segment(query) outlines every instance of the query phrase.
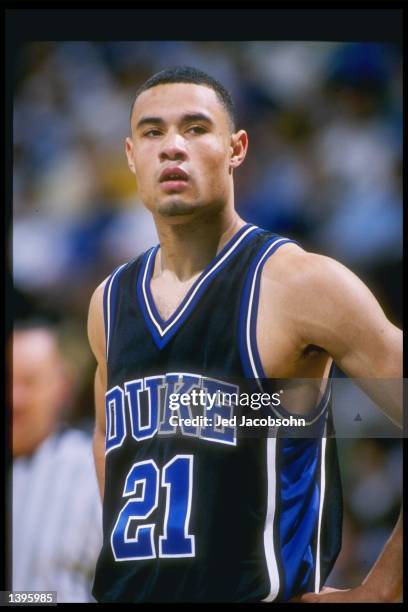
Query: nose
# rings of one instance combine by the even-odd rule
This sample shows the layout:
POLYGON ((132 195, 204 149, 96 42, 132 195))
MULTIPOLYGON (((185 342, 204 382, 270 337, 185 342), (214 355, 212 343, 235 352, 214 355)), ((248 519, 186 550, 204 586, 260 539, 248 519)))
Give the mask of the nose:
POLYGON ((180 134, 176 133, 171 133, 169 132, 164 140, 160 153, 160 161, 173 160, 185 160, 187 156, 184 138, 180 134))

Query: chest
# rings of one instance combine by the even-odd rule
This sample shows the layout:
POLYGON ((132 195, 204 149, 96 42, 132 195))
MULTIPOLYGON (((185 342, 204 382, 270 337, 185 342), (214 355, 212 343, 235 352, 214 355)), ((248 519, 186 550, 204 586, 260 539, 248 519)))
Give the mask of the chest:
POLYGON ((155 304, 156 309, 163 320, 168 320, 182 303, 193 286, 198 277, 198 274, 187 281, 178 281, 173 278, 165 277, 153 279, 152 278, 150 287, 152 296, 155 304))

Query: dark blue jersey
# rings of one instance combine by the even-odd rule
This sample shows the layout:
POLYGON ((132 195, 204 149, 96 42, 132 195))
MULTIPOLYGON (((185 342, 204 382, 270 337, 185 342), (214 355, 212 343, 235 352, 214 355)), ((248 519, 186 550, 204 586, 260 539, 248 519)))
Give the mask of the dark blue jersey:
MULTIPOLYGON (((234 425, 216 426, 217 418, 231 418, 234 405, 205 399, 203 404, 181 404, 174 410, 173 397, 203 391, 207 399, 219 391, 232 395, 253 388, 264 375, 256 344, 256 322, 261 273, 265 262, 283 244, 291 241, 249 224, 241 228, 200 275, 170 318, 164 322, 156 308, 149 288, 158 247, 154 247, 139 258, 116 269, 105 284, 104 302, 107 360, 105 493, 103 507, 104 544, 96 567, 93 595, 101 602, 285 601, 299 592, 320 589, 332 567, 339 551, 341 535, 341 493, 335 441, 327 435, 331 420, 329 386, 308 420, 321 434, 306 439, 285 435, 285 427, 277 428, 275 436, 241 436, 234 425)), ((275 407, 275 413, 285 418, 289 407, 275 407)))

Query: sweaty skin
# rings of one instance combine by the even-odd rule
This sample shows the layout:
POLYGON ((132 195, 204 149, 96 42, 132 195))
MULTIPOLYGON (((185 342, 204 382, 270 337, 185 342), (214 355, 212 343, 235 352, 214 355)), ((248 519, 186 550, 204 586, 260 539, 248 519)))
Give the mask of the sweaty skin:
MULTIPOLYGON (((244 161, 248 146, 248 137, 244 130, 232 132, 227 113, 212 89, 201 85, 174 83, 156 86, 142 93, 135 102, 132 117, 132 134, 126 140, 125 147, 129 167, 137 179, 139 197, 153 215, 160 241, 151 286, 153 298, 161 316, 168 319, 201 272, 244 223, 234 209, 233 171, 244 161), (180 168, 187 176, 186 180, 167 183, 160 181, 165 168, 180 168)), ((257 326, 257 340, 262 365, 268 377, 316 379, 292 391, 290 404, 296 405, 300 395, 309 399, 306 403, 298 402, 298 413, 306 412, 322 393, 332 360, 349 376, 358 379, 402 378, 402 333, 387 318, 371 292, 351 271, 330 258, 306 252, 295 244, 284 244, 265 264, 262 274, 257 326)), ((304 594, 298 601, 350 601, 398 601, 402 593, 402 524, 400 520, 371 572, 358 588, 342 591, 325 589, 319 594, 304 594)), ((88 321, 89 340, 98 364, 95 377, 96 423, 93 448, 101 495, 104 491, 105 410, 106 376, 105 341, 102 303, 105 280, 95 291, 91 299, 88 321)), ((402 424, 402 409, 397 397, 378 397, 376 391, 366 388, 368 392, 394 422, 402 424)))

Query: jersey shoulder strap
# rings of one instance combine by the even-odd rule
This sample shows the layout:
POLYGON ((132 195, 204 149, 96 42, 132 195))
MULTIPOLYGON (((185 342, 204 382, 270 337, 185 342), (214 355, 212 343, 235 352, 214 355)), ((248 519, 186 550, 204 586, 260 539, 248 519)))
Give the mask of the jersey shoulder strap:
POLYGON ((115 313, 117 301, 117 296, 120 278, 125 270, 138 265, 144 254, 142 254, 129 262, 120 265, 112 272, 108 278, 104 288, 103 301, 104 326, 105 334, 106 358, 108 362, 109 350, 109 345, 111 337, 111 332, 115 318, 115 313))

